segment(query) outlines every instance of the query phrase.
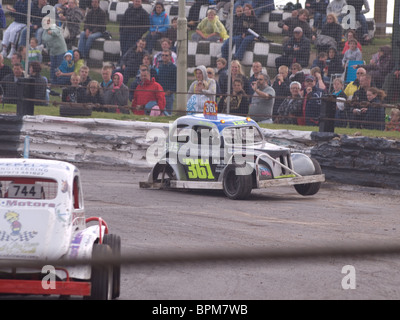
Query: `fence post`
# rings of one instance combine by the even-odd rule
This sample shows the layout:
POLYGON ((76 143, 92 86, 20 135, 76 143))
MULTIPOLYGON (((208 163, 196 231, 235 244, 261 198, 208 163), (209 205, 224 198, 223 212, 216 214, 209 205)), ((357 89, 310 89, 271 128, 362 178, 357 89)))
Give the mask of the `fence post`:
POLYGON ((34 101, 30 101, 25 99, 34 99, 35 88, 34 83, 35 85, 35 79, 29 78, 19 78, 17 82, 17 116, 34 115, 34 101))
POLYGON ((334 132, 335 123, 336 101, 335 97, 331 95, 324 97, 322 100, 320 116, 319 127, 319 132, 334 132))

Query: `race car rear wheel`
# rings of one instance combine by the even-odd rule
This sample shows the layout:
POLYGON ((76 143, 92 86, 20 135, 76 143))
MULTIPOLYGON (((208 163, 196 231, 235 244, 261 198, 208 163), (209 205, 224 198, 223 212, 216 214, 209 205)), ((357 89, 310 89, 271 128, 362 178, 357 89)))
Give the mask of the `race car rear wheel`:
POLYGON ((170 181, 172 180, 176 180, 176 176, 174 171, 170 165, 166 164, 161 164, 157 163, 153 170, 153 182, 161 182, 162 184, 162 188, 168 188, 170 185, 170 181))
POLYGON ((251 174, 247 175, 237 175, 236 170, 238 166, 232 165, 228 165, 224 171, 223 182, 223 189, 226 196, 231 199, 236 200, 242 200, 248 198, 251 192, 252 188, 252 179, 251 174))
MULTIPOLYGON (((107 265, 99 264, 92 264, 91 281, 91 294, 89 299, 94 300, 110 300, 112 296, 112 292, 111 288, 112 282, 112 270, 111 266, 107 265)), ((94 259, 103 259, 108 256, 111 256, 111 249, 109 245, 95 243, 93 246, 92 257, 94 259)))
MULTIPOLYGON (((105 234, 103 240, 103 244, 108 245, 110 246, 112 253, 112 257, 115 259, 119 259, 121 256, 121 237, 113 234, 105 234)), ((117 264, 112 267, 113 278, 112 276, 112 299, 118 298, 120 294, 120 284, 121 268, 120 264, 117 264)))
MULTIPOLYGON (((318 192, 320 188, 322 183, 320 182, 315 182, 317 183, 302 184, 294 185, 295 189, 300 195, 307 196, 314 195, 318 192)), ((315 169, 313 175, 318 175, 322 173, 322 172, 321 168, 317 160, 311 158, 312 161, 315 169)))

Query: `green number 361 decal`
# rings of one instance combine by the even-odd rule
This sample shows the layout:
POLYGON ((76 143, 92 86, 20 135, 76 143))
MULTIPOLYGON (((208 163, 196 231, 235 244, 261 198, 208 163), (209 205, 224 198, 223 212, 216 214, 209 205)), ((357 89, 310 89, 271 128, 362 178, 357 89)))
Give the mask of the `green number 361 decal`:
POLYGON ((214 177, 208 160, 203 161, 202 159, 191 159, 187 158, 189 159, 184 159, 185 162, 188 167, 188 178, 191 179, 206 179, 210 180, 215 179, 214 177))

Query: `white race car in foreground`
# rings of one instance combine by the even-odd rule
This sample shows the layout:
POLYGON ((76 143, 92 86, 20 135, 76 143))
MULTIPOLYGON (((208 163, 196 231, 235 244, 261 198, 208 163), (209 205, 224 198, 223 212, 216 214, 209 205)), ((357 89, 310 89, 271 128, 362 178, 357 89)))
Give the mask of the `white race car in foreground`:
POLYGON ((121 241, 119 236, 109 234, 106 222, 100 218, 94 217, 86 218, 79 171, 74 165, 60 161, 32 159, 0 159, 0 293, 13 294, 56 295, 67 296, 76 295, 100 300, 118 298, 120 290, 120 266, 90 265, 63 266, 61 262, 76 259, 101 259, 120 256, 121 241), (60 261, 59 265, 49 265, 44 262, 42 268, 24 267, 23 262, 47 261, 60 261), (88 227, 91 222, 95 223, 88 227))
POLYGON ((171 126, 162 151, 159 147, 157 154, 161 155, 155 162, 147 181, 140 182, 140 188, 153 188, 218 189, 223 190, 227 197, 231 199, 247 199, 253 189, 292 185, 300 195, 308 196, 316 194, 325 178, 317 161, 301 153, 291 153, 290 149, 282 147, 266 142, 260 128, 256 122, 249 118, 223 114, 218 114, 212 117, 207 117, 201 114, 180 117, 171 126))

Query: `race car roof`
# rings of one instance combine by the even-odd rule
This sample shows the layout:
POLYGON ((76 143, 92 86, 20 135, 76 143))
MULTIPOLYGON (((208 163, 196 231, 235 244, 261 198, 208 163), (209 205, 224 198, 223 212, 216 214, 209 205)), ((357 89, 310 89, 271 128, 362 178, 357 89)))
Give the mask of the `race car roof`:
POLYGON ((219 131, 222 131, 225 127, 238 126, 243 125, 241 126, 246 126, 250 125, 259 128, 258 124, 253 120, 251 118, 227 114, 218 114, 214 117, 209 118, 203 114, 199 114, 189 115, 181 117, 176 120, 177 125, 186 124, 190 126, 201 124, 206 124, 206 123, 210 124, 214 127, 218 128, 219 131))

